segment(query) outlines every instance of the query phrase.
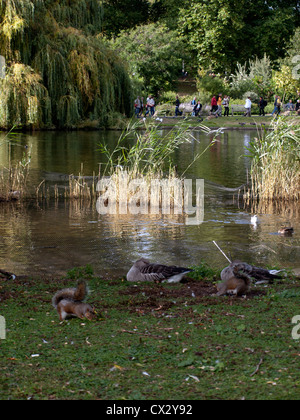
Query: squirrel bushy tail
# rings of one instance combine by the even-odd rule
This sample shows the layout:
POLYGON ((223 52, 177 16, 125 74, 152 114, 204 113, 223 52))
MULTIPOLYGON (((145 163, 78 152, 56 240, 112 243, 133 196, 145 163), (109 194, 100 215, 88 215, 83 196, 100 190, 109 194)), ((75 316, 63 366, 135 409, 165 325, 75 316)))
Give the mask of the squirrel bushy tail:
POLYGON ((85 282, 83 281, 82 281, 78 283, 77 288, 70 288, 64 289, 60 291, 55 294, 52 300, 52 305, 56 310, 58 305, 62 300, 66 300, 74 302, 83 302, 86 297, 88 293, 87 287, 85 282))

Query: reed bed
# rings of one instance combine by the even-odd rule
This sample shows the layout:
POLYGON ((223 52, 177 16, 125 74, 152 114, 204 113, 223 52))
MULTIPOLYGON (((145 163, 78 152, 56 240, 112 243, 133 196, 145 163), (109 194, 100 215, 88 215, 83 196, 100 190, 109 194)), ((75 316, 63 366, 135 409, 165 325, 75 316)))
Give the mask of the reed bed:
MULTIPOLYGON (((120 209, 128 204, 143 206, 146 213, 151 200, 151 209, 166 208, 179 209, 183 208, 185 199, 184 192, 184 174, 214 143, 221 130, 216 131, 214 138, 206 149, 194 157, 194 159, 182 174, 178 174, 177 167, 174 163, 173 158, 176 151, 182 144, 190 144, 196 140, 187 124, 183 123, 170 130, 162 137, 161 128, 155 124, 147 124, 142 121, 137 121, 128 125, 119 138, 115 148, 111 151, 106 144, 99 144, 100 151, 106 156, 107 163, 103 166, 101 173, 101 180, 104 180, 104 190, 115 189, 114 198, 120 209)), ((209 134, 211 130, 200 124, 199 128, 209 134)))
MULTIPOLYGON (((70 175, 69 178, 69 184, 67 189, 66 187, 64 197, 73 200, 81 199, 79 200, 88 200, 90 201, 96 198, 97 192, 97 184, 100 178, 100 176, 96 177, 94 172, 93 177, 84 177, 84 169, 82 164, 81 166, 81 170, 78 176, 70 175)), ((57 199, 59 195, 57 186, 55 186, 55 196, 57 199)))
MULTIPOLYGON (((181 145, 198 141, 193 136, 188 124, 184 122, 170 130, 163 137, 160 126, 153 122, 149 123, 141 120, 130 122, 120 135, 116 145, 112 150, 105 144, 99 144, 99 149, 102 153, 104 162, 99 165, 99 172, 87 177, 82 164, 78 175, 70 174, 67 186, 56 185, 50 189, 44 179, 35 189, 36 200, 48 199, 53 196, 57 200, 63 198, 84 203, 94 202, 113 185, 117 191, 115 200, 119 206, 127 206, 131 203, 135 206, 148 205, 150 201, 152 206, 161 208, 165 205, 173 208, 177 207, 182 208, 187 198, 184 194, 184 176, 186 172, 215 142, 221 131, 214 130, 215 136, 205 150, 197 154, 183 173, 179 175, 173 160, 175 153, 181 145), (104 190, 99 189, 99 182, 106 186, 104 190), (153 187, 156 181, 159 184, 153 187)), ((30 154, 28 150, 22 161, 14 168, 3 169, 0 173, 0 197, 6 201, 11 200, 13 196, 17 199, 30 197, 27 186, 30 164, 30 154)), ((211 134, 211 130, 203 125, 198 126, 207 134, 211 134)))
POLYGON ((251 171, 251 189, 246 192, 244 196, 246 201, 251 201, 272 202, 276 201, 285 202, 298 202, 300 198, 300 126, 299 122, 293 121, 287 121, 282 117, 278 119, 274 119, 271 125, 272 130, 268 132, 264 131, 258 133, 258 137, 250 144, 249 150, 251 153, 252 162, 251 171))
MULTIPOLYGON (((18 201, 27 197, 28 193, 28 179, 30 170, 31 156, 31 150, 26 150, 28 151, 24 152, 22 160, 14 166, 9 162, 8 168, 4 168, 0 169, 0 201, 18 201)), ((14 142, 14 134, 11 130, 0 143, 0 147, 9 144, 9 156, 11 152, 11 146, 14 142)))

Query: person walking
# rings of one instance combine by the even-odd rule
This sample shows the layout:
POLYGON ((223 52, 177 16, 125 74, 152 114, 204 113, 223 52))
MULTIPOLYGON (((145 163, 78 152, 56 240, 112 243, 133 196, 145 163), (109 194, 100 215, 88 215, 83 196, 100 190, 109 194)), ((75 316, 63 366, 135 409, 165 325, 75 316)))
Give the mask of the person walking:
POLYGON ((178 117, 176 116, 181 116, 182 114, 182 113, 179 108, 180 106, 180 102, 178 94, 176 97, 175 106, 175 116, 178 117))
POLYGON ((216 112, 218 108, 216 96, 213 96, 211 102, 211 113, 212 113, 216 112))
POLYGON ((141 103, 139 95, 135 101, 134 100, 135 114, 138 119, 141 109, 141 103))
POLYGON ((149 98, 148 102, 147 105, 148 103, 148 108, 150 111, 151 118, 154 115, 155 111, 155 103, 154 99, 152 95, 150 95, 149 98))
POLYGON ((267 102, 262 98, 264 97, 260 97, 259 106, 259 116, 265 116, 265 107, 267 106, 267 102))
POLYGON ((271 114, 273 116, 275 113, 278 114, 278 98, 280 98, 276 95, 275 94, 274 108, 271 114))
POLYGON ((223 102, 224 110, 224 117, 227 116, 229 117, 229 104, 230 100, 229 96, 225 95, 224 98, 223 102))
POLYGON ((215 113, 216 117, 222 117, 222 94, 219 94, 217 100, 217 111, 215 113))
POLYGON ((251 110, 252 104, 251 99, 249 96, 246 100, 245 104, 246 114, 245 112, 244 116, 251 117, 251 110))
POLYGON ((144 99, 142 96, 140 101, 141 103, 140 116, 143 116, 144 106, 144 99))
POLYGON ((277 115, 279 115, 281 111, 281 105, 282 107, 281 100, 281 99, 278 95, 277 104, 277 115))

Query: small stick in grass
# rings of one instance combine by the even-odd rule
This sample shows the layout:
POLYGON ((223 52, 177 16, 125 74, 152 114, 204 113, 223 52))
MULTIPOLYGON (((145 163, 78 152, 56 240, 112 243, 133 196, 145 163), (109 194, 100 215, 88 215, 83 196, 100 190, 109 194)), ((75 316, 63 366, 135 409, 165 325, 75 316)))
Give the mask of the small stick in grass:
POLYGON ((148 333, 141 333, 139 332, 126 330, 122 329, 121 331, 122 333, 135 334, 144 336, 149 337, 151 337, 159 339, 164 339, 165 337, 153 335, 148 333))
POLYGON ((261 357, 260 361, 255 370, 250 376, 251 377, 252 377, 256 374, 257 374, 259 370, 261 365, 262 365, 263 361, 263 360, 261 357))

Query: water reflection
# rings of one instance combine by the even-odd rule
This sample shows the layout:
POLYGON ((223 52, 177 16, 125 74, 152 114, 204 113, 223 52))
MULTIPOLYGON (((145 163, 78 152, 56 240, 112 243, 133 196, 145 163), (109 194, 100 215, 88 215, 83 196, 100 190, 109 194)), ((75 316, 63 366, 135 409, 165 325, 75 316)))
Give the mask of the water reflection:
MULTIPOLYGON (((189 266, 199 264, 202 259, 215 267, 221 268, 227 263, 211 242, 216 240, 228 255, 256 264, 287 267, 294 267, 299 262, 300 250, 300 222, 299 207, 245 209, 237 199, 237 194, 223 187, 234 188, 245 183, 250 162, 245 147, 256 134, 255 132, 225 132, 200 160, 185 173, 187 178, 205 178, 205 214, 204 223, 198 226, 187 226, 184 216, 164 215, 98 215, 95 203, 74 201, 68 202, 63 199, 20 205, 0 205, 0 268, 20 274, 35 273, 63 273, 75 266, 92 264, 98 274, 107 278, 126 274, 132 262, 142 255, 153 261, 189 266), (293 237, 287 238, 277 235, 278 227, 288 221, 296 228, 293 237), (250 222, 251 211, 259 212, 259 222, 255 230, 250 222)), ((83 162, 86 175, 92 175, 104 158, 97 150, 97 144, 104 140, 113 144, 117 139, 120 133, 77 132, 73 133, 39 133, 31 135, 19 134, 19 146, 13 146, 10 151, 6 145, 0 149, 0 166, 6 166, 9 159, 16 161, 20 159, 27 145, 32 146, 32 162, 31 183, 35 188, 48 173, 55 178, 59 174, 77 174, 83 162)), ((195 155, 205 148, 213 139, 195 131, 195 142, 183 146, 175 152, 179 173, 187 168, 195 155)), ((58 182, 50 178, 47 182, 49 187, 58 182)), ((62 185, 67 181, 61 180, 62 185)))

